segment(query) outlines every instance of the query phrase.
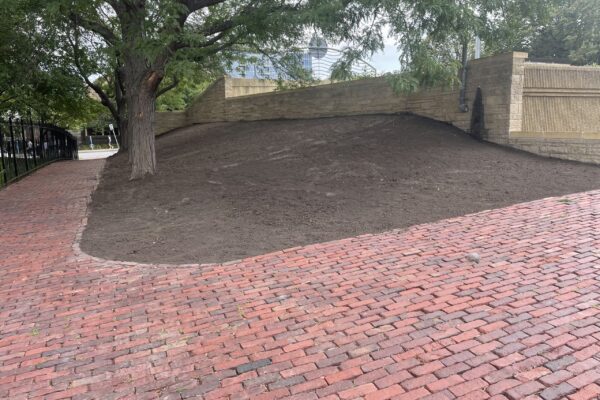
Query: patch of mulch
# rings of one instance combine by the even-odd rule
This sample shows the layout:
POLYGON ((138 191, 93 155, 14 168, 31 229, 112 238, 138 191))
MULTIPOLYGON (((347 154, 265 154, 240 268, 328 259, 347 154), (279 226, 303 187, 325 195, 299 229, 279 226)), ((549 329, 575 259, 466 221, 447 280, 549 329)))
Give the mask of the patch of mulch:
POLYGON ((386 116, 379 115, 305 120, 217 123, 187 127, 161 137, 157 140, 158 174, 142 181, 129 182, 126 156, 118 155, 109 159, 98 188, 93 195, 90 218, 83 236, 82 249, 92 255, 109 259, 156 263, 200 263, 229 261, 296 246, 400 228, 532 200, 600 188, 600 167, 541 157, 476 140, 449 125, 410 115, 386 116))

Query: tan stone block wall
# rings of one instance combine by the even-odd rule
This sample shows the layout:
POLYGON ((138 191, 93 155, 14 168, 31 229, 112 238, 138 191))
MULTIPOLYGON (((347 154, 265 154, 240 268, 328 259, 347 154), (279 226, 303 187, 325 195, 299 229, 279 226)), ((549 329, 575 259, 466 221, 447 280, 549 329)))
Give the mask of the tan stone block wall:
POLYGON ((184 110, 180 112, 157 112, 155 118, 155 135, 158 136, 168 132, 175 129, 188 125, 187 120, 187 116, 184 110))
POLYGON ((526 78, 523 98, 524 108, 523 127, 522 132, 538 133, 542 132, 551 134, 558 133, 566 134, 565 138, 580 137, 584 133, 600 132, 600 68, 588 67, 578 67, 559 65, 530 63, 526 65, 526 78))
POLYGON ((522 106, 523 112, 521 129, 511 132, 510 137, 510 145, 539 154, 580 161, 600 163, 600 67, 580 67, 552 64, 526 63, 522 106))
MULTIPOLYGON (((540 154, 591 162, 596 162, 598 150, 597 142, 600 123, 600 68, 582 68, 526 63, 527 53, 510 53, 476 60, 469 62, 466 96, 467 105, 472 109, 477 89, 482 88, 485 119, 484 139, 540 154)), ((295 119, 370 114, 388 114, 408 112, 448 123, 468 132, 471 124, 471 112, 462 112, 459 108, 459 89, 430 89, 407 96, 395 94, 386 78, 380 77, 277 92, 275 83, 270 81, 224 78, 216 81, 183 114, 157 116, 157 132, 192 124, 225 121, 244 121, 278 119, 295 119)))
POLYGON ((230 98, 273 92, 278 88, 275 82, 263 80, 254 80, 235 78, 224 78, 216 81, 202 93, 188 110, 180 112, 161 112, 157 113, 155 131, 157 136, 177 128, 187 126, 196 123, 215 122, 222 121, 226 111, 226 100, 230 98), (193 118, 189 118, 190 114, 193 118))
MULTIPOLYGON (((275 85, 266 81, 226 78, 213 84, 187 111, 187 124, 221 121, 242 121, 274 119, 293 119, 368 114, 383 114, 409 112, 452 124, 466 131, 470 130, 471 112, 461 112, 459 108, 459 89, 436 89, 423 91, 409 96, 395 94, 386 78, 375 78, 331 84, 286 91, 275 91, 275 85), (251 95, 239 95, 244 92, 260 93, 251 95)), ((513 119, 519 118, 522 109, 519 103, 511 109, 511 100, 518 95, 513 93, 522 81, 524 53, 511 53, 472 61, 469 66, 466 99, 470 109, 478 87, 482 87, 486 116, 487 140, 503 143, 508 142, 508 130, 511 125, 511 114, 513 119)))
POLYGON ((600 140, 576 139, 537 138, 533 137, 519 138, 521 137, 511 137, 510 146, 516 148, 544 156, 589 163, 600 164, 600 140))
MULTIPOLYGON (((225 113, 222 117, 226 121, 282 119, 295 119, 379 113, 393 113, 406 111, 405 98, 395 95, 391 87, 385 79, 381 78, 339 83, 257 95, 229 98, 226 103, 225 113)), ((190 115, 193 120, 197 120, 194 115, 190 115)))
POLYGON ((206 89, 186 111, 187 119, 186 123, 189 125, 196 123, 209 122, 216 122, 221 121, 225 111, 226 91, 226 79, 219 79, 206 89))
POLYGON ((235 78, 227 78, 226 81, 225 94, 226 98, 244 96, 277 91, 278 86, 276 82, 267 80, 266 80, 235 78))

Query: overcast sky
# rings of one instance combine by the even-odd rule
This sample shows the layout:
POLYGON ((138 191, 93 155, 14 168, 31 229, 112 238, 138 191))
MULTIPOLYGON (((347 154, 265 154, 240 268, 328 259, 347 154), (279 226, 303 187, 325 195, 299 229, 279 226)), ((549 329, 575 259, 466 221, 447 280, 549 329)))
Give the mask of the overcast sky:
POLYGON ((378 73, 392 72, 399 70, 399 53, 396 47, 393 43, 386 43, 383 51, 374 54, 370 60, 365 60, 367 61, 376 68, 378 73))
POLYGON ((370 59, 365 60, 375 67, 378 74, 397 71, 400 69, 399 60, 399 54, 394 37, 390 33, 390 28, 386 26, 382 31, 384 46, 383 50, 374 54, 370 59))

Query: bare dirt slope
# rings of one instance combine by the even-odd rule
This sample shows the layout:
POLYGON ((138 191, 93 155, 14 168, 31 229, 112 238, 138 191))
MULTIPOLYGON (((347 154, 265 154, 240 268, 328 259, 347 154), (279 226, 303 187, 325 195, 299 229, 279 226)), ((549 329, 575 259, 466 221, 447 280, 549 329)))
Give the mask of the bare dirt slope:
POLYGON ((93 196, 90 219, 82 243, 83 250, 93 255, 110 259, 148 262, 191 263, 228 261, 295 246, 399 228, 540 198, 600 188, 600 167, 544 158, 478 141, 447 125, 414 116, 395 116, 367 116, 304 120, 206 124, 182 129, 159 138, 157 144, 159 174, 143 181, 128 182, 125 157, 119 155, 109 159, 100 184, 93 196))

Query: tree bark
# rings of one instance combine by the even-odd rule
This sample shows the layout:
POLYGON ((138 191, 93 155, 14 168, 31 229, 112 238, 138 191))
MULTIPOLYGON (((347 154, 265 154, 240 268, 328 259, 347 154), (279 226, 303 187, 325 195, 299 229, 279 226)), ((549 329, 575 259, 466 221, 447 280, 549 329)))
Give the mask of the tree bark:
POLYGON ((117 72, 126 104, 126 134, 125 143, 132 168, 130 179, 140 179, 148 175, 153 175, 156 171, 155 140, 154 128, 156 95, 160 84, 164 76, 164 70, 167 59, 161 59, 160 63, 153 62, 139 45, 144 43, 145 2, 131 2, 124 10, 120 17, 122 25, 124 44, 121 50, 123 65, 117 72))
POLYGON ((128 151, 129 147, 129 134, 127 120, 126 118, 120 118, 118 122, 118 126, 120 135, 119 152, 124 152, 128 151))
POLYGON ((115 93, 118 117, 117 121, 121 138, 120 149, 119 151, 124 152, 128 151, 129 147, 129 133, 127 119, 127 101, 124 88, 123 89, 122 75, 118 67, 115 71, 115 93))
POLYGON ((138 92, 131 92, 128 98, 128 106, 129 116, 128 120, 129 142, 129 151, 132 168, 130 179, 140 179, 147 175, 153 175, 156 171, 155 140, 154 128, 155 112, 155 92, 143 85, 138 92))
POLYGON ((152 73, 151 65, 143 51, 139 48, 144 36, 143 26, 145 15, 143 5, 136 5, 135 7, 131 7, 123 17, 126 22, 123 32, 124 40, 124 45, 122 49, 123 63, 122 68, 119 72, 127 110, 125 146, 128 152, 129 160, 132 168, 130 178, 131 180, 140 179, 148 175, 153 175, 156 171, 156 166, 154 128, 155 101, 158 84, 155 85, 156 75, 152 73))

